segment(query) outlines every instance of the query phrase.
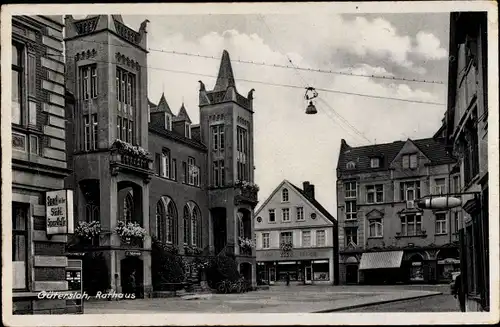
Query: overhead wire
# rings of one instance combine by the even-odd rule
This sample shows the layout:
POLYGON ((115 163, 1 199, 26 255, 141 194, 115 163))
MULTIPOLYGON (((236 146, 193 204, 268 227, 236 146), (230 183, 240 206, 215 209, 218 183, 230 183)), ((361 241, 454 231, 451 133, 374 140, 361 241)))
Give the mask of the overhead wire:
MULTIPOLYGON (((445 106, 445 103, 434 102, 430 101, 423 101, 400 98, 380 96, 359 93, 336 90, 323 88, 314 88, 324 92, 342 94, 365 97, 379 99, 383 99, 406 102, 422 104, 427 104, 441 106, 445 106)), ((142 65, 138 65, 142 68, 169 72, 189 75, 216 78, 217 76, 213 75, 187 71, 148 66, 142 65)), ((235 80, 245 82, 265 85, 288 88, 301 89, 305 87, 296 85, 275 83, 241 78, 236 78, 235 76, 235 80)), ((90 58, 86 60, 97 62, 115 64, 119 64, 116 62, 103 60, 99 60, 94 58, 90 58)), ((46 54, 46 56, 50 56, 50 54, 46 54)), ((65 56, 68 58, 71 56, 65 56)), ((59 55, 53 55, 56 56, 61 56, 59 55)))
MULTIPOLYGON (((402 81, 418 83, 431 84, 445 85, 445 82, 441 81, 421 79, 416 79, 373 74, 350 73, 343 71, 338 71, 325 69, 301 67, 296 65, 291 62, 291 66, 278 64, 273 64, 262 62, 238 59, 232 59, 230 61, 244 64, 248 64, 271 67, 274 68, 291 69, 312 72, 358 77, 380 79, 395 81, 402 81)), ((196 57, 207 59, 220 60, 222 57, 205 55, 193 53, 162 49, 148 48, 147 50, 151 52, 157 52, 176 55, 196 57)), ((88 40, 79 40, 79 41, 98 44, 110 45, 115 47, 134 48, 133 46, 88 40)))

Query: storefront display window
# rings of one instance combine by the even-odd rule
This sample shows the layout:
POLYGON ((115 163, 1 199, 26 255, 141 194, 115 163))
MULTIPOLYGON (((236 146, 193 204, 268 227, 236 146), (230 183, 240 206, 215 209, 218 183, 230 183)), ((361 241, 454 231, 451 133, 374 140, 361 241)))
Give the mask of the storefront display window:
POLYGON ((328 281, 329 279, 329 264, 328 260, 320 260, 322 261, 317 261, 312 263, 313 275, 313 280, 322 281, 328 281))

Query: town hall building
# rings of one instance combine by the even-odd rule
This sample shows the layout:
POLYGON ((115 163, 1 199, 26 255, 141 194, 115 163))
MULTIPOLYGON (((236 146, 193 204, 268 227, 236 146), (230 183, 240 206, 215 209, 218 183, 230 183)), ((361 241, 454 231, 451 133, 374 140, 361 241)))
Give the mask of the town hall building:
POLYGON ((75 95, 74 109, 67 116, 71 130, 68 134, 68 161, 74 173, 66 180, 66 187, 73 189, 75 194, 75 220, 90 226, 100 223, 100 231, 78 246, 78 236, 73 241, 75 255, 83 248, 86 255, 99 256, 105 267, 107 279, 101 286, 126 291, 132 275, 140 289, 139 296, 150 296, 155 288, 151 268, 151 248, 154 240, 178 249, 179 254, 190 260, 199 255, 229 254, 235 258, 240 273, 254 285, 256 280, 255 249, 244 250, 240 239, 253 239, 253 211, 257 201, 258 188, 254 183, 253 106, 252 89, 246 97, 238 93, 228 51, 223 52, 218 77, 211 91, 200 80, 199 101, 200 124, 193 124, 184 103, 174 111, 163 94, 157 104, 148 99, 147 56, 147 20, 136 31, 125 25, 120 15, 94 15, 78 21, 71 16, 66 16, 66 88, 75 95), (129 226, 133 226, 133 234, 128 234, 129 226))

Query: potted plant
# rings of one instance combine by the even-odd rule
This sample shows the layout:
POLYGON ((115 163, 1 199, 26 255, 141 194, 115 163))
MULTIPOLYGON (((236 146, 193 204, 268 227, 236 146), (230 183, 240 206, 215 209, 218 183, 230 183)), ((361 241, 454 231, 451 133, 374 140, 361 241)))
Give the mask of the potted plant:
POLYGON ((101 230, 100 222, 98 221, 94 221, 88 222, 80 221, 75 229, 75 233, 78 237, 84 241, 93 240, 100 234, 101 230))
POLYGON ((293 247, 293 244, 290 242, 282 242, 280 245, 280 247, 283 253, 284 252, 288 252, 292 251, 293 247))
POLYGON ((123 243, 127 244, 131 244, 134 240, 140 240, 142 241, 147 234, 147 231, 136 222, 131 222, 127 223, 123 221, 118 221, 115 231, 120 237, 123 243))
POLYGON ((251 253, 252 249, 255 248, 255 241, 252 239, 241 237, 239 237, 239 245, 242 252, 251 253))

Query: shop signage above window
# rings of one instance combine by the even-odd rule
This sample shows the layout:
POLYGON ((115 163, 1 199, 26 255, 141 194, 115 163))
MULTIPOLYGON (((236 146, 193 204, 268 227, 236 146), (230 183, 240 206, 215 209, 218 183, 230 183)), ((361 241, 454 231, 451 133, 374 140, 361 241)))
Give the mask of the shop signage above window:
POLYGON ((141 252, 139 251, 127 251, 126 250, 125 255, 131 257, 136 257, 141 256, 141 252))
POLYGON ((46 229, 47 235, 70 234, 74 234, 74 223, 73 200, 73 190, 58 190, 54 191, 46 192, 46 229))

